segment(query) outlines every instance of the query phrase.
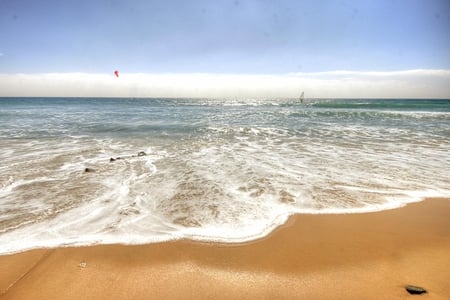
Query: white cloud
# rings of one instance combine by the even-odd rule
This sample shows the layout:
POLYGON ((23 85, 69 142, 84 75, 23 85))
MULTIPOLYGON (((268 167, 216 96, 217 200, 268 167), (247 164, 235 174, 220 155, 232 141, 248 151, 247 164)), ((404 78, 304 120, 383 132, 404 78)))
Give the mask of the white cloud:
POLYGON ((312 98, 343 97, 380 98, 450 98, 450 70, 408 70, 406 71, 378 72, 339 71, 304 73, 295 73, 280 75, 258 75, 214 74, 195 73, 191 74, 148 74, 138 73, 128 74, 122 72, 118 79, 112 74, 62 73, 32 74, 0 74, 0 96, 42 96, 97 97, 252 97, 273 98, 298 97, 301 91, 305 91, 306 96, 312 98))

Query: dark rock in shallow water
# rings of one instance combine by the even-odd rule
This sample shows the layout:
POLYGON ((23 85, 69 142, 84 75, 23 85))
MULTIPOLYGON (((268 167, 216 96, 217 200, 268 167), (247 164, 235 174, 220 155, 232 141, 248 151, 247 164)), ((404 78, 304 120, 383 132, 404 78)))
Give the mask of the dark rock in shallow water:
POLYGON ((138 156, 146 156, 147 155, 144 151, 140 151, 139 153, 138 151, 138 156))
POLYGON ((95 170, 91 168, 85 168, 85 172, 95 172, 95 170))
POLYGON ((408 286, 405 287, 406 291, 411 294, 420 294, 427 293, 427 291, 423 288, 421 287, 408 285, 408 286))

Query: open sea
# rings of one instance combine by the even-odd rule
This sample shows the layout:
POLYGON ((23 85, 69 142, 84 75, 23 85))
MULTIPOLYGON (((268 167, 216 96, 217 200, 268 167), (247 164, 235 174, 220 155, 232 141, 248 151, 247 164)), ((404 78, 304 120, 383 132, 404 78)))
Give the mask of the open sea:
POLYGON ((237 100, 209 99, 42 98, 0 98, 0 255, 34 248, 114 243, 131 244, 153 243, 178 239, 233 243, 261 238, 283 223, 293 214, 358 213, 391 209, 429 197, 450 197, 450 100, 374 99, 308 99, 303 104, 291 99, 237 100))

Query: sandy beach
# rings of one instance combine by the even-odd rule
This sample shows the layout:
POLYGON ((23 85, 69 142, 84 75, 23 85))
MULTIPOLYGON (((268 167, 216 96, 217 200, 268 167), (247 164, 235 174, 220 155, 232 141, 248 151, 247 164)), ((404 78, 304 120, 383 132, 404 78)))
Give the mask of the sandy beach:
POLYGON ((399 209, 373 213, 338 215, 295 215, 283 226, 265 238, 254 242, 236 245, 209 244, 186 241, 181 241, 137 246, 107 245, 74 248, 40 249, 0 257, 0 290, 2 299, 416 299, 450 299, 450 199, 428 199, 399 209), (405 290, 406 284, 424 287, 429 292, 421 295, 410 295, 405 290))

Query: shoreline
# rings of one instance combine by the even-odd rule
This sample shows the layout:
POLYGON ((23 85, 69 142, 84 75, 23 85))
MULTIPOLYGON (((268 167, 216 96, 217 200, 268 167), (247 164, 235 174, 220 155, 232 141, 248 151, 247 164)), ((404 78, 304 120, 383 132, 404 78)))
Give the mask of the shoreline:
POLYGON ((419 285, 429 291, 420 297, 432 299, 445 299, 450 297, 450 270, 447 265, 450 258, 450 199, 433 198, 394 209, 376 212, 352 214, 299 214, 291 216, 288 221, 265 237, 249 242, 233 244, 211 243, 182 240, 143 245, 100 245, 71 248, 39 249, 8 255, 0 256, 0 297, 5 299, 94 298, 107 299, 147 298, 166 299, 203 299, 207 298, 224 299, 297 299, 346 299, 350 298, 371 299, 407 299, 411 296, 403 289, 407 285, 419 285))

